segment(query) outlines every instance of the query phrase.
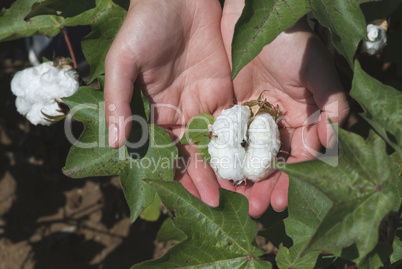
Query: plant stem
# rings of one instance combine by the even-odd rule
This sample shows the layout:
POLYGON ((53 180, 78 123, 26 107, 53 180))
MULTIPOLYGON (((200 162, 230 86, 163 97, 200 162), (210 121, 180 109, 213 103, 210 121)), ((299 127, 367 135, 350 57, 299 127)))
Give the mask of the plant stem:
POLYGON ((77 69, 77 64, 74 52, 72 48, 71 43, 67 34, 67 33, 64 28, 61 28, 61 31, 63 35, 66 42, 67 46, 68 47, 71 58, 72 59, 74 68, 77 69))

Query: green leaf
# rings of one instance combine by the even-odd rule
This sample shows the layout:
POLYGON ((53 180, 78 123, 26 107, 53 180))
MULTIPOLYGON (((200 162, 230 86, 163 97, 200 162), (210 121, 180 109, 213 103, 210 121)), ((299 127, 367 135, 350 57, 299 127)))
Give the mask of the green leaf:
POLYGON ((202 158, 207 162, 211 159, 208 151, 208 145, 210 141, 209 137, 210 133, 208 126, 214 123, 215 119, 212 115, 206 114, 199 114, 192 119, 189 125, 180 142, 180 143, 185 144, 198 144, 198 149, 202 158))
POLYGON ((256 223, 251 220, 248 216, 248 205, 247 200, 244 196, 220 189, 220 203, 218 207, 212 208, 205 204, 185 190, 183 186, 177 182, 153 181, 148 182, 155 188, 162 201, 169 211, 174 212, 173 217, 173 222, 175 227, 182 231, 187 235, 187 239, 170 249, 162 259, 150 261, 135 265, 131 268, 186 268, 199 267, 232 268, 271 268, 270 264, 257 258, 264 252, 253 246, 253 240, 257 233, 258 228, 256 223))
POLYGON ((283 170, 293 178, 311 184, 331 200, 332 206, 310 240, 304 252, 306 253, 311 250, 325 250, 331 252, 339 251, 343 248, 353 246, 358 252, 358 256, 353 260, 360 263, 373 250, 377 243, 379 235, 378 233, 381 221, 394 209, 399 200, 395 190, 382 187, 395 181, 394 168, 390 158, 385 152, 385 142, 372 131, 367 141, 357 135, 339 129, 339 136, 340 150, 339 163, 336 168, 318 160, 294 164, 288 164, 283 170))
MULTIPOLYGON (((127 11, 115 3, 111 0, 98 0, 84 1, 84 4, 75 1, 47 0, 33 5, 32 10, 28 17, 34 17, 30 19, 28 24, 23 21, 24 16, 29 12, 29 8, 18 19, 19 24, 10 24, 9 31, 16 32, 14 35, 19 34, 15 38, 39 34, 50 35, 56 35, 63 26, 91 25, 92 29, 91 33, 82 41, 82 49, 86 59, 90 66, 90 71, 89 83, 104 73, 104 61, 107 53, 125 17, 127 11), (16 30, 29 28, 20 34, 16 30), (41 14, 56 14, 59 16, 51 15, 46 15, 36 16, 41 14), (16 25, 22 24, 18 29, 14 29, 16 25), (46 18, 52 18, 48 20, 41 22, 46 18)), ((2 32, 0 27, 0 41, 2 36, 2 32)), ((9 16, 16 16, 14 13, 9 16)))
MULTIPOLYGON (((69 107, 74 117, 79 121, 83 122, 85 127, 84 131, 79 138, 70 149, 63 172, 68 176, 74 178, 79 178, 93 176, 98 176, 117 175, 121 169, 125 166, 128 156, 126 146, 119 149, 111 149, 108 145, 107 129, 104 115, 103 102, 103 92, 99 90, 89 87, 81 87, 73 96, 62 99, 69 107)), ((67 138, 71 141, 67 133, 67 138)))
POLYGON ((177 157, 177 148, 172 142, 168 134, 160 127, 151 125, 149 126, 150 136, 149 135, 150 144, 146 155, 140 159, 136 160, 132 158, 129 158, 129 162, 121 176, 121 181, 124 193, 130 209, 131 216, 131 220, 133 223, 138 216, 146 207, 150 205, 153 200, 155 195, 153 189, 146 183, 142 180, 144 179, 173 180, 174 175, 174 171, 173 167, 174 161, 177 157))
POLYGON ((131 220, 133 223, 138 216, 146 207, 150 205, 153 200, 155 195, 153 190, 143 179, 173 180, 174 175, 174 171, 173 167, 174 161, 177 157, 177 148, 172 142, 168 134, 160 127, 151 125, 149 126, 150 136, 149 135, 150 145, 145 156, 137 160, 129 158, 128 164, 121 175, 121 181, 124 193, 125 196, 130 209, 131 220))
POLYGON ((402 161, 400 156, 399 156, 396 152, 391 155, 391 157, 395 167, 394 173, 395 173, 399 176, 394 183, 390 184, 390 188, 392 188, 396 189, 400 199, 402 202, 402 179, 401 181, 402 173, 402 161))
POLYGON ((44 1, 40 1, 33 4, 29 13, 24 20, 27 20, 39 15, 54 15, 61 16, 65 18, 69 17, 73 17, 82 13, 90 9, 95 8, 95 0, 88 0, 84 1, 78 0, 71 0, 67 1, 57 0, 46 0, 44 1))
POLYGON ((157 234, 156 239, 160 242, 169 242, 177 244, 178 243, 186 239, 187 237, 184 233, 176 228, 173 223, 172 218, 167 218, 163 223, 157 234))
POLYGON ((291 246, 290 250, 282 245, 280 247, 276 257, 277 265, 280 269, 297 268, 301 268, 306 269, 313 268, 316 263, 317 259, 319 255, 319 252, 310 252, 305 255, 301 257, 300 256, 305 244, 301 243, 291 246))
POLYGON ((355 1, 333 0, 311 0, 310 2, 312 11, 320 23, 330 29, 332 41, 335 47, 341 54, 345 56, 350 65, 353 66, 353 58, 360 40, 365 40, 367 35, 366 28, 366 23, 364 15, 359 5, 365 2, 373 1, 371 0, 359 0, 355 1))
POLYGON ((283 1, 265 0, 256 0, 252 1, 245 1, 245 6, 241 16, 236 24, 232 44, 232 60, 233 64, 232 71, 232 79, 234 79, 240 70, 248 63, 257 56, 264 46, 273 41, 279 33, 290 27, 309 11, 310 11, 308 1, 292 0, 283 1))
POLYGON ((206 114, 200 114, 196 116, 190 121, 190 122, 187 129, 184 134, 180 142, 180 143, 185 144, 194 144, 200 142, 206 136, 210 134, 208 127, 208 125, 213 124, 215 120, 215 119, 212 115, 206 114))
POLYGON ((390 258, 391 263, 393 264, 398 262, 399 260, 399 263, 402 263, 402 227, 399 227, 397 231, 394 239, 393 246, 393 252, 390 258))
POLYGON ((393 251, 392 246, 384 242, 379 242, 376 246, 359 264, 359 269, 361 269, 382 268, 385 263, 390 256, 393 251))
POLYGON ((74 0, 70 1, 54 0, 44 0, 33 5, 30 13, 26 16, 25 20, 41 15, 57 15, 57 18, 63 19, 63 25, 68 26, 87 25, 96 23, 100 19, 102 20, 104 15, 110 13, 110 10, 120 6, 115 4, 112 0, 94 0, 82 1, 74 0))
POLYGON ((402 116, 402 93, 391 87, 385 85, 365 73, 361 68, 358 62, 356 62, 354 70, 355 74, 352 84, 352 88, 350 95, 359 102, 366 112, 361 114, 363 118, 367 120, 374 128, 398 153, 401 158, 402 156, 402 116))
POLYGON ((137 170, 136 172, 139 177, 143 179, 156 179, 173 180, 174 174, 173 170, 174 166, 173 162, 177 158, 178 154, 177 148, 172 142, 169 136, 163 128, 153 125, 149 125, 149 134, 150 144, 148 150, 146 154, 143 158, 136 160, 132 158, 129 159, 129 165, 132 169, 137 170))
POLYGON ((133 169, 129 166, 125 166, 123 170, 120 174, 120 179, 122 188, 128 205, 130 210, 130 218, 131 222, 135 221, 141 212, 153 202, 155 196, 155 192, 152 187, 148 185, 138 173, 137 169, 133 169))
POLYGON ((90 73, 89 82, 91 82, 104 72, 104 62, 107 53, 124 20, 127 11, 110 1, 106 1, 108 4, 102 5, 103 9, 96 14, 96 19, 91 26, 92 26, 92 31, 82 42, 82 47, 84 55, 90 66, 90 73))
POLYGON ((312 11, 320 23, 330 29, 332 41, 336 49, 345 56, 351 66, 353 66, 353 58, 360 40, 366 39, 366 24, 364 15, 359 5, 366 2, 371 2, 372 0, 349 1, 339 0, 290 0, 286 1, 264 0, 257 0, 253 1, 247 1, 241 16, 236 25, 232 45, 232 79, 234 79, 240 70, 260 53, 264 46, 271 42, 283 31, 289 28, 308 12, 312 11))
POLYGON ((316 262, 320 252, 314 251, 308 253, 304 256, 301 255, 304 249, 325 217, 332 204, 328 198, 310 185, 295 178, 290 177, 289 189, 288 198, 289 196, 288 207, 289 216, 285 220, 280 222, 260 233, 260 235, 266 238, 278 247, 281 245, 280 252, 277 256, 276 261, 283 268, 292 266, 295 268, 313 268, 316 262), (299 267, 301 265, 307 267, 299 267))
POLYGON ((161 214, 160 205, 161 202, 157 194, 155 194, 155 197, 152 203, 141 212, 139 216, 142 219, 150 222, 157 221, 159 218, 161 214))
POLYGON ((25 17, 29 12, 33 3, 38 2, 35 0, 18 0, 13 3, 9 9, 3 8, 0 12, 0 41, 4 41, 16 39, 26 37, 26 36, 41 35, 53 36, 59 33, 60 28, 62 28, 64 24, 64 18, 56 16, 51 16, 49 15, 36 17, 31 19, 27 21, 23 21, 25 17))
POLYGON ((154 179, 173 180, 173 162, 177 158, 178 152, 176 147, 171 141, 170 137, 162 128, 152 125, 149 126, 149 146, 144 157, 138 160, 129 157, 125 146, 118 149, 112 149, 107 145, 108 137, 104 114, 103 101, 103 92, 90 87, 82 87, 73 96, 62 99, 68 105, 73 116, 79 121, 84 123, 85 128, 79 139, 72 147, 69 152, 63 172, 68 176, 75 178, 94 176, 98 176, 115 175, 120 174, 122 187, 131 212, 131 220, 134 221, 143 210, 153 202, 155 195, 155 191, 142 179, 154 179))

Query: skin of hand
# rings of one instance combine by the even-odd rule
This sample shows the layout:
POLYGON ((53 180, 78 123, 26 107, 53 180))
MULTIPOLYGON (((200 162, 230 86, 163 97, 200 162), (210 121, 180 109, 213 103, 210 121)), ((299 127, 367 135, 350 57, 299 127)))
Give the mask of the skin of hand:
MULTIPOLYGON (((222 39, 220 25, 222 10, 218 1, 214 0, 193 1, 171 0, 131 1, 127 15, 107 55, 105 62, 105 82, 104 95, 106 120, 109 131, 109 144, 113 149, 123 146, 130 132, 131 124, 129 120, 131 116, 130 104, 133 93, 133 85, 136 80, 142 91, 156 107, 152 112, 155 124, 186 124, 192 117, 201 113, 218 114, 233 101, 233 92, 229 64, 222 39)), ((210 166, 205 164, 197 154, 198 150, 193 146, 179 146, 180 156, 191 157, 185 173, 177 173, 178 180, 193 194, 212 206, 217 206, 219 202, 219 182, 210 166)), ((180 137, 181 129, 173 129, 171 135, 173 139, 180 137)), ((222 186, 230 184, 223 181, 222 186)))
MULTIPOLYGON (((322 146, 329 147, 335 143, 335 135, 327 119, 330 118, 335 124, 341 124, 348 114, 349 108, 344 92, 331 59, 327 50, 317 37, 313 35, 307 25, 301 20, 291 28, 283 32, 272 42, 263 48, 259 55, 241 70, 233 82, 235 100, 242 102, 256 99, 260 93, 264 91, 264 96, 273 106, 279 105, 281 115, 280 126, 285 127, 281 132, 282 148, 290 153, 286 163, 306 161, 314 158, 314 151, 318 152, 322 146)), ((264 213, 270 204, 277 211, 283 210, 287 207, 289 178, 284 172, 276 171, 266 180, 239 186, 236 191, 244 194, 249 199, 249 215, 254 216, 259 216, 264 213)), ((223 37, 229 60, 231 57, 231 45, 235 24, 240 16, 244 6, 244 0, 226 0, 223 12, 221 25, 223 37)))

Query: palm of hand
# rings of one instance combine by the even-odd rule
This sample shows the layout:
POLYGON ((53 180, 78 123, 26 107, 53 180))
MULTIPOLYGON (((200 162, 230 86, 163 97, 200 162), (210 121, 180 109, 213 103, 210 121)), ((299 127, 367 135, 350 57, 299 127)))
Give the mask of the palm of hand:
MULTIPOLYGON (((313 157, 309 150, 318 151, 320 146, 316 125, 305 128, 311 115, 319 110, 312 93, 308 90, 303 82, 303 72, 304 66, 303 59, 308 40, 313 37, 307 32, 300 32, 296 34, 282 34, 272 43, 264 48, 262 52, 248 65, 242 70, 234 81, 234 96, 240 102, 256 99, 261 92, 271 104, 280 108, 280 121, 281 133, 282 149, 290 154, 282 156, 278 161, 299 162, 313 157)), ((249 211, 251 215, 257 216, 262 214, 270 204, 278 211, 285 209, 287 205, 288 176, 281 171, 277 171, 267 179, 256 183, 252 183, 236 188, 238 192, 242 193, 248 197, 250 205, 249 211)))
MULTIPOLYGON (((321 144, 328 147, 331 127, 326 123, 329 116, 335 123, 345 117, 348 109, 344 94, 332 63, 325 48, 303 23, 299 22, 289 30, 280 34, 275 40, 265 47, 258 56, 241 70, 233 82, 235 100, 244 102, 255 99, 263 92, 265 98, 274 106, 278 105, 281 113, 280 126, 284 128, 281 132, 282 149, 289 153, 287 163, 298 162, 314 158, 314 152, 319 151, 321 144)), ((249 200, 249 213, 253 216, 260 216, 270 204, 277 211, 285 209, 287 205, 288 176, 278 170, 266 180, 237 187, 236 191, 244 194, 249 200)), ((225 7, 222 24, 224 42, 230 59, 231 44, 234 27, 242 9, 242 3, 233 2, 225 7)))
MULTIPOLYGON (((129 133, 131 126, 123 124, 119 121, 122 117, 127 118, 131 116, 130 105, 134 81, 139 82, 142 90, 156 107, 153 111, 154 119, 156 124, 183 124, 196 115, 202 113, 215 114, 230 104, 233 99, 232 83, 230 77, 230 69, 222 39, 220 29, 221 9, 218 1, 213 0, 201 1, 191 1, 184 3, 180 1, 142 1, 132 4, 124 22, 107 56, 105 63, 106 76, 105 81, 105 111, 108 124, 114 123, 119 125, 119 138, 114 147, 121 147, 129 133), (107 110, 111 104, 114 110, 107 110)), ((184 162, 178 162, 186 167, 185 172, 176 176, 191 193, 212 205, 217 205, 219 197, 218 190, 219 186, 211 168, 202 161, 197 153, 197 149, 191 146, 179 147, 181 155, 185 157, 184 162)), ((180 137, 180 129, 174 129, 172 133, 174 138, 180 137)))
MULTIPOLYGON (((109 122, 114 120, 113 116, 130 116, 129 105, 131 100, 133 83, 137 80, 143 91, 153 104, 169 104, 169 106, 158 105, 154 107, 155 124, 184 124, 192 117, 200 113, 213 113, 229 104, 232 99, 232 92, 229 67, 219 30, 221 12, 216 1, 206 1, 188 2, 184 8, 181 1, 174 2, 152 1, 141 1, 131 6, 128 15, 107 56, 105 63, 106 74, 105 89, 105 105, 114 104, 115 111, 107 111, 106 115, 109 122)), ((128 135, 130 127, 120 128, 125 131, 125 136, 119 139, 119 146, 124 144, 124 138, 128 135)))

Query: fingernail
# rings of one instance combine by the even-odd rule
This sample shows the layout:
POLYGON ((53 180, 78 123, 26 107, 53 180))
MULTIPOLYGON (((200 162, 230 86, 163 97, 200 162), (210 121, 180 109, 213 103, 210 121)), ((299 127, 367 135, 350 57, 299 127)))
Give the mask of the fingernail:
POLYGON ((108 140, 110 148, 111 147, 117 142, 118 138, 118 129, 116 125, 115 124, 111 124, 109 127, 108 136, 108 140))

